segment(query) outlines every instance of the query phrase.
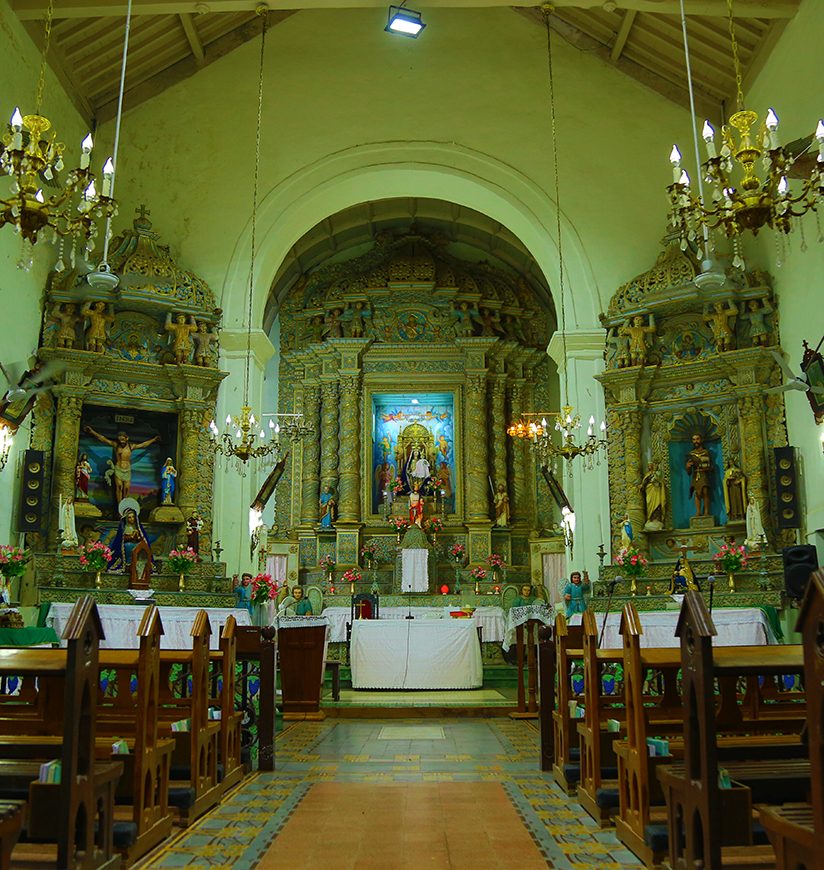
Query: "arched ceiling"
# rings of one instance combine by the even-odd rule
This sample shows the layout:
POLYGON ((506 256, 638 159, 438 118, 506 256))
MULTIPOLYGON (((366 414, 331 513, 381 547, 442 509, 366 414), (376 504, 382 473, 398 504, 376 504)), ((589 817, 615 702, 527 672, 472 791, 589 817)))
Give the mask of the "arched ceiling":
POLYGON ((393 198, 359 204, 330 216, 308 232, 293 246, 274 279, 264 320, 264 329, 270 329, 282 300, 300 276, 311 272, 322 265, 350 260, 372 249, 378 233, 416 231, 441 236, 448 240, 447 249, 457 258, 472 262, 485 261, 510 273, 525 278, 540 303, 555 318, 554 308, 545 279, 531 255, 515 235, 504 226, 476 210, 441 200, 424 198, 393 198))

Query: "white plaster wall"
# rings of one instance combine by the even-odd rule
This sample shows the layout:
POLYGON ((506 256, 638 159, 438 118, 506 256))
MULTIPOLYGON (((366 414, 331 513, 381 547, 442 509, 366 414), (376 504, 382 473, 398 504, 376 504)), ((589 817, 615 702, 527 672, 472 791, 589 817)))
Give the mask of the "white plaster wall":
MULTIPOLYGON (((763 115, 769 106, 773 106, 781 121, 779 132, 783 143, 811 134, 824 112, 824 103, 820 83, 820 50, 824 37, 824 13, 820 0, 804 0, 796 16, 790 23, 747 97, 749 106, 763 115)), ((804 220, 808 250, 801 253, 799 231, 793 233, 789 252, 779 267, 773 233, 767 232, 751 250, 752 262, 762 264, 771 274, 779 297, 781 342, 789 355, 791 366, 797 370, 803 351, 802 338, 815 345, 824 333, 824 244, 817 242, 818 231, 814 218, 804 220)), ((807 526, 802 535, 802 542, 817 543, 820 561, 824 559, 824 461, 820 438, 824 426, 816 426, 806 396, 798 391, 785 392, 789 443, 798 448, 803 482, 803 502, 806 508, 807 526)))
MULTIPOLYGON (((49 268, 54 258, 51 245, 36 251, 34 266, 28 273, 16 268, 21 249, 21 239, 8 226, 0 229, 0 321, 4 325, 0 342, 0 360, 5 363, 27 359, 38 346, 42 295, 49 268)), ((39 69, 39 55, 30 38, 9 8, 7 0, 0 0, 0 116, 5 124, 18 103, 23 114, 33 112, 35 91, 39 69)), ((53 122, 61 141, 67 145, 66 162, 68 166, 79 160, 80 142, 88 131, 54 76, 48 71, 41 112, 53 122)), ((21 453, 29 444, 29 422, 18 432, 10 459, 4 471, 0 472, 0 543, 17 541, 14 529, 18 488, 17 479, 21 453)), ((0 194, 5 196, 9 191, 10 180, 4 175, 0 181, 0 194)), ((101 165, 100 152, 96 152, 96 166, 101 165)))

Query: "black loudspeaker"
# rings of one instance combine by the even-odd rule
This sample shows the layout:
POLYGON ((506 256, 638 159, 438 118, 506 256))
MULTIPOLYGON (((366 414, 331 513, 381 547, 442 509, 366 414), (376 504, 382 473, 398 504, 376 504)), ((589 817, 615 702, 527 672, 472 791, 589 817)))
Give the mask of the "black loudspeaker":
POLYGON ((776 516, 779 527, 796 529, 800 527, 800 516, 798 498, 797 475, 795 457, 795 447, 778 447, 774 449, 776 476, 777 506, 776 516))
POLYGON ((809 580, 810 574, 818 568, 817 548, 813 545, 795 545, 783 549, 783 561, 785 588, 788 596, 795 599, 803 599, 809 580))
POLYGON ((44 482, 44 452, 39 450, 29 449, 25 451, 21 490, 18 531, 25 532, 38 532, 42 530, 45 503, 44 482))

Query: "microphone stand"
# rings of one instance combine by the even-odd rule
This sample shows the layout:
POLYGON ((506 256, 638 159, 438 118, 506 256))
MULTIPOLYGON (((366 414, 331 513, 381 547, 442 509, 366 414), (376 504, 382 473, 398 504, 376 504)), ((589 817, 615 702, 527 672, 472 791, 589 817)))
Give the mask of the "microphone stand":
POLYGON ((610 610, 614 591, 618 581, 623 578, 615 577, 609 584, 609 591, 607 604, 603 619, 599 638, 598 647, 602 648, 604 634, 607 620, 610 610))
POLYGON ((411 598, 412 592, 411 587, 406 593, 408 597, 407 600, 408 609, 408 613, 405 619, 410 620, 415 618, 411 612, 411 598))
POLYGON ((709 608, 710 615, 712 613, 713 607, 713 602, 715 582, 715 575, 708 575, 707 581, 710 587, 709 608))

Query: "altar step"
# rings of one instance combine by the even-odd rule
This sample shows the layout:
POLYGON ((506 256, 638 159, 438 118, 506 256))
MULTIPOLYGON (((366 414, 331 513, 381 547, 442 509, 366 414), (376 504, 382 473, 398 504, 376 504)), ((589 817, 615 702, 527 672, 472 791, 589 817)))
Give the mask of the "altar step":
MULTIPOLYGON (((98 604, 132 605, 140 603, 124 588, 106 588, 98 589, 86 587, 40 586, 38 590, 38 604, 49 602, 74 603, 84 596, 92 596, 98 604)), ((151 600, 161 607, 231 608, 235 606, 235 597, 230 592, 187 589, 182 592, 158 589, 153 594, 151 600)))
POLYGON ((508 688, 444 691, 421 690, 417 691, 389 690, 385 691, 342 689, 339 701, 333 701, 330 694, 326 694, 321 700, 321 708, 328 718, 405 719, 451 717, 504 717, 517 708, 517 691, 514 687, 508 688))

